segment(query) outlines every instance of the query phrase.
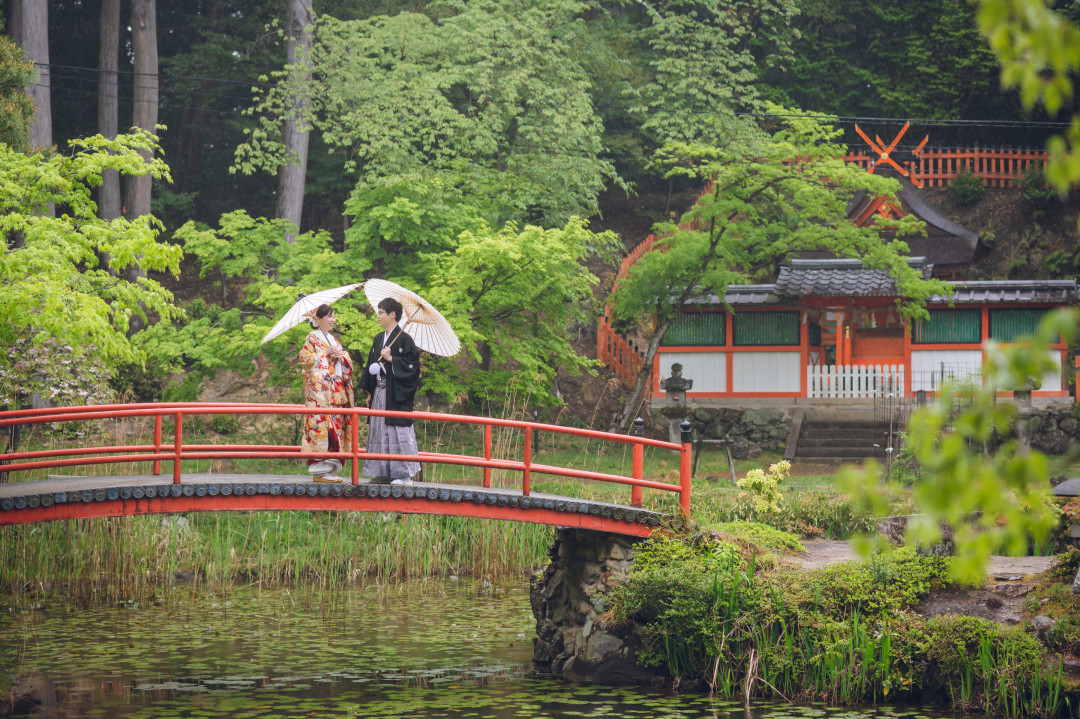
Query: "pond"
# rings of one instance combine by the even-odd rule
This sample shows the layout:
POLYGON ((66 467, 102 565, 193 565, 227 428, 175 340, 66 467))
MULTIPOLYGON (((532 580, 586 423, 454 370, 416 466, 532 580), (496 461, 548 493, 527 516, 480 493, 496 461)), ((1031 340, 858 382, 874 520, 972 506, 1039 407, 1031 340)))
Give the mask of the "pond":
POLYGON ((534 624, 526 588, 496 588, 486 582, 440 580, 349 590, 238 588, 223 596, 195 591, 151 607, 132 603, 87 609, 66 606, 58 599, 31 608, 0 597, 0 669, 30 679, 41 689, 44 708, 27 717, 102 717, 109 719, 329 717, 445 717, 449 718, 588 717, 771 718, 831 717, 835 719, 955 716, 902 707, 842 709, 760 702, 747 709, 742 703, 690 694, 672 695, 630 687, 579 686, 532 673, 530 662, 534 624))

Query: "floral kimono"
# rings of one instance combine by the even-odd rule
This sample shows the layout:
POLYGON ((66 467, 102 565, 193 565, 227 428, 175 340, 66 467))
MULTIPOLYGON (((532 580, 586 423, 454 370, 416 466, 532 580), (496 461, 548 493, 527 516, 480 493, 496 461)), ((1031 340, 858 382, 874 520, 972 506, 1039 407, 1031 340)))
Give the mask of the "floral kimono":
MULTIPOLYGON (((330 347, 340 347, 339 342, 331 335, 316 330, 309 334, 299 356, 303 374, 306 407, 350 407, 354 405, 351 379, 352 363, 347 352, 339 368, 329 357, 330 347)), ((348 417, 336 414, 332 415, 311 414, 305 416, 301 449, 306 452, 351 452, 351 429, 348 417)))

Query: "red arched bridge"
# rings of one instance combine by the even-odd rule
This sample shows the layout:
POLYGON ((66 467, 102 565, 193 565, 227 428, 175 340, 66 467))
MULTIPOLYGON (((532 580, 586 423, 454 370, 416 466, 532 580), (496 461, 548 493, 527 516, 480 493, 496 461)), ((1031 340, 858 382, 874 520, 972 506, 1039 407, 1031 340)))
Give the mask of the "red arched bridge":
POLYGON ((53 408, 0 412, 0 428, 40 424, 79 423, 121 418, 154 418, 153 444, 61 448, 0 454, 0 477, 18 480, 19 473, 50 469, 126 463, 152 463, 152 474, 117 476, 56 476, 0 484, 0 525, 95 517, 228 510, 323 510, 416 513, 477 517, 569 526, 635 536, 648 536, 656 527, 689 516, 691 463, 689 423, 684 423, 681 445, 646 438, 523 421, 425 412, 406 413, 355 408, 328 409, 291 405, 232 403, 157 403, 53 408), (359 476, 360 463, 366 459, 406 459, 400 455, 367 453, 359 444, 359 421, 351 422, 352 452, 303 453, 296 445, 229 444, 189 444, 184 441, 184 419, 209 415, 302 415, 311 413, 351 415, 357 420, 369 415, 408 416, 415 420, 481 426, 484 446, 480 456, 427 452, 407 458, 429 464, 455 465, 477 468, 477 484, 412 483, 408 484, 375 484, 359 476), (543 432, 580 436, 606 443, 621 443, 633 449, 631 477, 533 462, 533 435, 543 432), (351 480, 336 484, 314 482, 307 475, 203 474, 182 472, 183 461, 251 458, 309 459, 334 458, 351 462, 351 480), (622 504, 533 492, 532 477, 538 474, 620 485, 628 489, 629 503, 622 504), (679 484, 644 479, 645 447, 679 452, 679 484), (492 428, 512 428, 524 432, 521 460, 492 457, 492 428), (678 494, 682 518, 643 508, 643 489, 678 494), (492 469, 513 476, 520 473, 520 487, 492 487, 492 469), (171 477, 161 474, 162 463, 171 464, 171 477), (171 426, 173 436, 162 435, 171 426))

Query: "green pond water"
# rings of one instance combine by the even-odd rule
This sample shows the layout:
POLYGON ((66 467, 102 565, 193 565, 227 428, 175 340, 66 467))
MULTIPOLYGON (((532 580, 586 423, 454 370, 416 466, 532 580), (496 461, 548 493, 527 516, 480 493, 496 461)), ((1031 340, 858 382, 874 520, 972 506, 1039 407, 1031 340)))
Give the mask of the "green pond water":
POLYGON ((959 717, 907 707, 843 709, 758 702, 748 709, 742 703, 690 694, 672 695, 640 689, 574 685, 532 672, 530 661, 534 622, 525 588, 498 589, 480 582, 441 580, 395 586, 333 591, 302 589, 263 591, 248 586, 224 596, 193 591, 158 606, 122 605, 87 609, 64 605, 60 597, 35 607, 0 597, 0 669, 29 679, 42 689, 43 708, 25 716, 133 718, 412 717, 484 718, 553 717, 651 717, 769 719, 892 717, 959 717))

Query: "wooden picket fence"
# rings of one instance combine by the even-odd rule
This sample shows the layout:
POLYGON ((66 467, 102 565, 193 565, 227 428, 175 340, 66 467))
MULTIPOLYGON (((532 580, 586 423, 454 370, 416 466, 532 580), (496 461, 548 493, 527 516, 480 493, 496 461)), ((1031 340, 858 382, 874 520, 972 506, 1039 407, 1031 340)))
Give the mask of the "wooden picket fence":
POLYGON ((808 366, 807 371, 807 389, 809 398, 868 398, 892 395, 903 397, 905 384, 905 365, 825 365, 823 366, 808 366))
MULTIPOLYGON (((1046 152, 1042 150, 1016 149, 973 148, 929 148, 925 149, 907 165, 913 179, 929 187, 947 186, 952 178, 966 169, 983 180, 986 187, 1012 187, 1031 163, 1045 164, 1046 152)), ((879 156, 863 153, 853 153, 845 156, 844 160, 869 171, 879 156)))

